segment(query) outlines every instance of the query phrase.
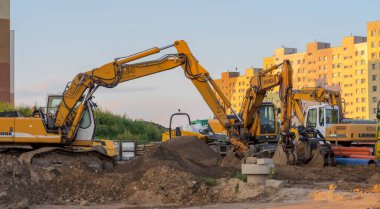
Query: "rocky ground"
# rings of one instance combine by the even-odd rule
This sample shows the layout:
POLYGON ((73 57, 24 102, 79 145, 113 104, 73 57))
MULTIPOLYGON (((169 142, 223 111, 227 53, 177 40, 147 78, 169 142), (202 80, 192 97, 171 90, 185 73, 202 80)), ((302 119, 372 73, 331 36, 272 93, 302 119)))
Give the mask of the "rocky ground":
POLYGON ((270 204, 312 201, 349 201, 365 199, 363 195, 380 195, 380 169, 375 167, 328 167, 320 169, 292 166, 276 167, 274 178, 285 182, 282 188, 274 188, 263 186, 255 186, 245 183, 238 170, 217 167, 221 158, 204 144, 198 141, 191 142, 175 142, 154 146, 142 157, 133 161, 119 164, 113 170, 100 172, 89 168, 84 163, 74 162, 56 167, 38 167, 26 165, 19 161, 17 156, 7 155, 0 155, 0 206, 8 208, 73 208, 77 207, 106 208, 182 207, 202 207, 207 208, 217 204, 223 204, 228 208, 230 203, 237 204, 270 204))

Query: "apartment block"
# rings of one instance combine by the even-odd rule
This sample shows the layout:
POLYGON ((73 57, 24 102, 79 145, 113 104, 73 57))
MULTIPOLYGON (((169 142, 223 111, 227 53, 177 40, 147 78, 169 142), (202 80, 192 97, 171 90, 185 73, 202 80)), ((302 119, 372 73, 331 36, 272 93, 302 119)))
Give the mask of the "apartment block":
POLYGON ((372 22, 367 22, 367 41, 366 50, 367 54, 368 72, 368 108, 369 114, 371 119, 375 118, 375 114, 377 109, 377 103, 380 98, 380 40, 380 21, 376 21, 372 22))
MULTIPOLYGON (((349 118, 364 119, 375 119, 377 103, 380 98, 380 21, 367 22, 367 37, 357 36, 350 36, 342 38, 340 46, 332 47, 330 43, 320 42, 312 42, 306 44, 306 51, 302 52, 298 52, 297 48, 285 47, 275 49, 273 56, 263 58, 263 69, 267 69, 274 65, 283 62, 284 59, 290 60, 293 70, 293 89, 300 89, 303 87, 322 87, 333 90, 341 91, 342 97, 345 103, 345 117, 349 118)), ((221 79, 217 80, 222 90, 232 102, 234 108, 238 111, 243 100, 245 91, 248 86, 249 79, 252 74, 247 73, 241 76, 235 72, 232 73, 224 72, 221 79)), ((278 86, 267 93, 265 100, 274 103, 279 106, 278 86)))
MULTIPOLYGON (((216 79, 215 81, 223 93, 229 100, 230 101, 233 108, 236 112, 239 112, 246 91, 249 86, 249 82, 250 80, 253 76, 258 74, 262 69, 260 68, 249 68, 245 70, 245 74, 240 76, 240 72, 222 72, 221 77, 220 79, 216 79)), ((232 114, 230 110, 226 109, 228 114, 232 114)))

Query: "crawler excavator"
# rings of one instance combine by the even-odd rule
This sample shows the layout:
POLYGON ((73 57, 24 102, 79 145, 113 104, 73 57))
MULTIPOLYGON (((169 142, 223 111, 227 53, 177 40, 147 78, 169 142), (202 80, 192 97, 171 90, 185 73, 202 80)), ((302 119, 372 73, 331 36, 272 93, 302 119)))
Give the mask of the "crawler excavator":
MULTIPOLYGON (((292 116, 295 115, 302 125, 305 122, 302 107, 302 101, 311 101, 328 103, 333 107, 340 109, 342 105, 339 92, 329 91, 323 88, 305 88, 299 91, 292 90, 292 68, 287 59, 282 63, 264 71, 253 77, 250 81, 250 86, 247 90, 239 115, 242 119, 239 125, 234 125, 239 127, 240 135, 244 142, 245 146, 236 149, 234 154, 238 157, 242 158, 246 156, 259 156, 264 154, 271 157, 274 152, 274 161, 278 164, 306 164, 316 167, 321 167, 325 165, 335 165, 335 159, 333 153, 329 144, 317 129, 301 126, 295 130, 291 125, 292 116), (271 140, 267 137, 263 138, 267 133, 261 133, 262 128, 262 123, 266 124, 268 123, 263 121, 273 121, 275 113, 269 114, 261 109, 268 104, 263 103, 264 98, 268 90, 271 90, 274 86, 279 86, 279 92, 281 104, 280 126, 280 130, 273 128, 271 135, 279 137, 271 137, 275 140, 271 140), (279 67, 283 67, 281 71, 275 72, 279 67)), ((276 127, 276 122, 271 122, 272 127, 276 127)))
POLYGON ((48 96, 47 107, 35 109, 32 117, 13 117, 8 114, 4 117, 0 117, 0 152, 16 152, 21 153, 19 158, 27 163, 46 165, 62 162, 64 158, 74 158, 96 167, 109 167, 112 158, 107 151, 107 145, 95 139, 95 125, 93 113, 95 105, 91 98, 99 87, 112 88, 124 82, 168 70, 181 66, 187 78, 191 80, 210 108, 215 116, 228 131, 230 139, 239 150, 247 148, 242 141, 238 130, 228 119, 224 107, 228 107, 239 118, 232 108, 230 103, 222 93, 209 74, 198 62, 191 52, 185 41, 179 40, 170 45, 160 48, 155 47, 129 56, 116 58, 111 62, 89 71, 76 75, 72 81, 66 86, 62 95, 56 95, 48 96), (172 47, 176 47, 177 53, 166 55, 157 60, 134 63, 130 63, 172 47), (217 98, 217 94, 222 100, 222 105, 217 98))

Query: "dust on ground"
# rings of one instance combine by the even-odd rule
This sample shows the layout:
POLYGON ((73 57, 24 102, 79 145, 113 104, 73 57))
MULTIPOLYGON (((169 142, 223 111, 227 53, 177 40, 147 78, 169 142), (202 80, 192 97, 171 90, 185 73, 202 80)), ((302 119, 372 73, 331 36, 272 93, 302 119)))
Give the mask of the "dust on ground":
POLYGON ((291 166, 276 167, 273 178, 285 181, 285 188, 272 188, 261 185, 256 186, 248 184, 237 178, 238 170, 231 168, 220 168, 221 157, 205 144, 197 139, 190 138, 185 140, 173 140, 167 143, 151 147, 144 156, 129 162, 118 164, 113 170, 100 172, 92 169, 80 162, 73 162, 56 167, 36 167, 23 164, 16 156, 6 155, 0 155, 0 206, 19 208, 26 208, 31 205, 53 205, 58 208, 68 206, 95 206, 119 204, 123 207, 185 207, 225 203, 253 202, 258 203, 291 203, 292 201, 319 200, 329 201, 343 199, 350 200, 363 193, 375 193, 380 191, 380 173, 378 168, 362 167, 328 167, 321 169, 291 166), (342 192, 348 192, 353 195, 343 195, 342 192), (322 199, 330 196, 330 200, 322 199))

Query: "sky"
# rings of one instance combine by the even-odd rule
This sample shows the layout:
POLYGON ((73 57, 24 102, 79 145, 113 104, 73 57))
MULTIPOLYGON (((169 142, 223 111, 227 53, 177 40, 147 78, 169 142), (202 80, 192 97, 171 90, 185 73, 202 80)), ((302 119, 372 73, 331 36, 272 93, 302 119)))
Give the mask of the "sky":
MULTIPOLYGON (((44 106, 46 101, 46 95, 62 92, 65 86, 76 74, 90 70, 112 61, 116 57, 126 56, 153 47, 161 47, 172 43, 176 40, 185 40, 201 65, 206 68, 214 79, 220 78, 221 72, 237 68, 242 74, 249 67, 262 67, 262 58, 272 56, 275 48, 286 47, 294 47, 303 52, 307 42, 319 41, 331 43, 332 47, 340 45, 342 37, 353 35, 366 36, 366 22, 380 20, 379 10, 380 1, 376 0, 264 0, 260 1, 248 0, 200 0, 186 1, 164 0, 67 0, 63 1, 41 0, 11 0, 11 29, 15 31, 15 100, 17 104, 44 106)), ((184 75, 182 67, 120 84, 115 89, 100 89, 96 92, 94 101, 102 108, 120 114, 126 114, 129 118, 151 121, 168 126, 170 115, 178 110, 189 113, 192 119, 206 119, 212 117, 211 111, 190 81, 184 75)), ((165 54, 176 52, 172 49, 164 51, 158 56, 152 56, 147 60, 153 60, 165 54)))

